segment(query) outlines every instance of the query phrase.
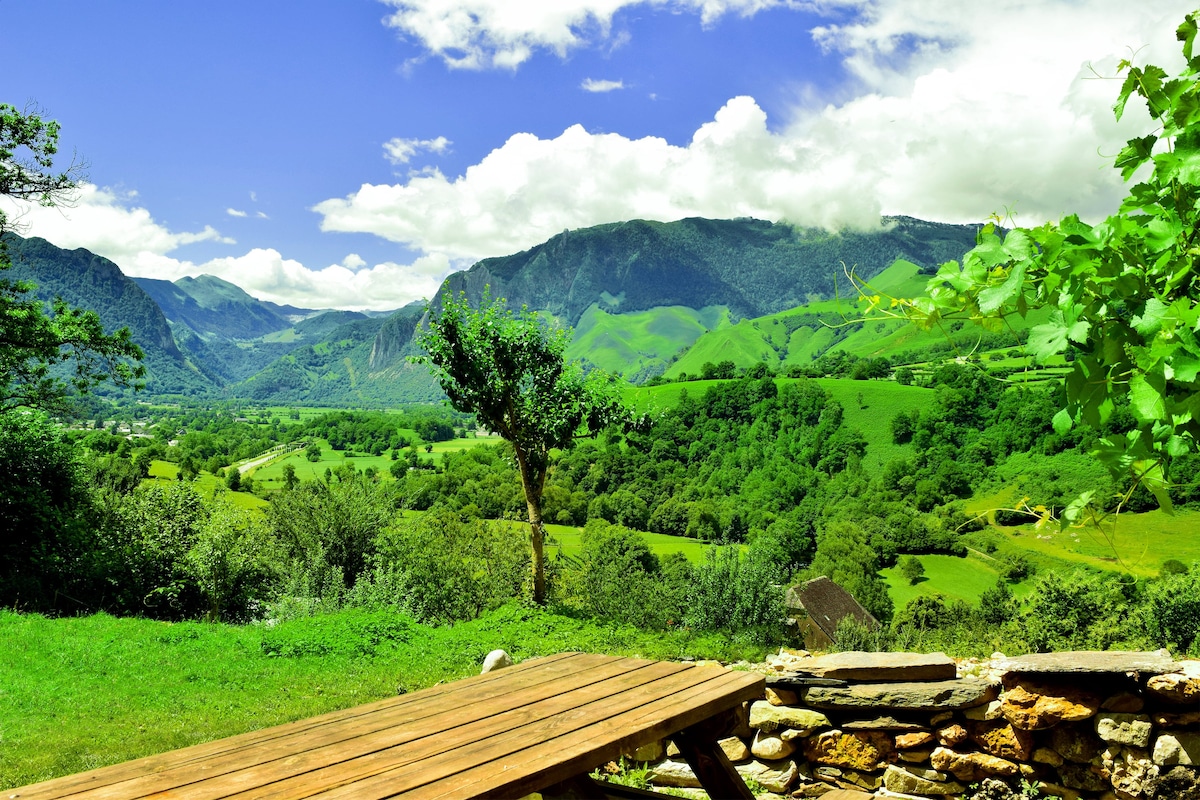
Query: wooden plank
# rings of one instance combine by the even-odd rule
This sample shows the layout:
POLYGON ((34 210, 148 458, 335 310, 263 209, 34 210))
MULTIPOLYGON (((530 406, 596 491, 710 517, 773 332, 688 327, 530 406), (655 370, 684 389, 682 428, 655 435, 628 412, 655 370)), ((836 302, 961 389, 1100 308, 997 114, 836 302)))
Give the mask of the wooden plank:
POLYGON ((219 797, 276 780, 279 772, 287 776, 421 739, 495 713, 495 708, 523 707, 545 696, 603 679, 607 675, 621 675, 656 664, 651 661, 600 656, 589 656, 568 662, 579 666, 569 671, 555 663, 485 683, 497 692, 483 703, 475 702, 471 684, 466 694, 441 692, 399 709, 389 708, 372 714, 282 739, 272 739, 217 758, 188 763, 74 795, 79 800, 138 797, 174 788, 180 797, 219 797), (458 697, 468 700, 460 708, 458 697))
MULTIPOLYGON (((554 730, 536 731, 536 736, 512 737, 485 741, 450 756, 451 763, 435 765, 446 776, 416 787, 408 776, 397 775, 392 794, 404 792, 413 799, 520 796, 594 768, 619 757, 622 752, 663 737, 761 694, 762 676, 695 667, 692 685, 672 688, 664 681, 651 694, 626 693, 608 708, 587 708, 582 713, 561 715, 551 721, 554 730)), ((362 794, 346 791, 331 794, 327 797, 385 797, 391 794, 375 794, 375 787, 355 786, 362 794)), ((685 676, 672 676, 672 682, 685 676)))
POLYGON ((611 657, 560 651, 560 654, 531 659, 501 670, 425 688, 421 691, 388 698, 324 714, 182 748, 96 769, 56 778, 20 788, 20 800, 46 800, 73 795, 95 787, 214 758, 265 742, 308 733, 323 727, 349 723, 387 710, 418 709, 420 704, 461 691, 484 691, 499 680, 514 681, 515 673, 532 672, 542 677, 564 668, 566 673, 579 672, 611 657))
MULTIPOLYGON (((380 771, 372 777, 345 785, 321 796, 329 798, 381 798, 412 791, 422 795, 431 793, 427 785, 448 779, 457 781, 461 773, 475 771, 460 783, 473 787, 490 772, 507 772, 531 750, 546 747, 557 755, 562 738, 606 719, 637 708, 664 696, 676 696, 710 680, 710 676, 690 668, 662 677, 647 686, 630 688, 609 697, 588 696, 581 692, 568 699, 572 707, 528 724, 486 737, 472 736, 458 747, 404 766, 380 771)), ((588 770, 580 768, 548 776, 539 784, 546 786, 588 770)), ((479 789, 477 796, 488 796, 486 789, 479 789)), ((589 738, 593 747, 602 744, 589 738)))
MULTIPOLYGON (((196 800, 208 800, 241 794, 262 798, 269 796, 301 798, 328 786, 335 786, 453 750, 479 738, 486 738, 569 709, 585 694, 608 696, 627 691, 629 687, 689 668, 684 666, 631 658, 605 657, 603 662, 581 674, 574 674, 497 698, 476 699, 472 693, 462 697, 464 708, 452 708, 418 723, 399 723, 388 729, 322 746, 310 741, 308 750, 282 753, 277 758, 247 759, 236 771, 227 769, 218 777, 196 772, 164 776, 163 786, 187 787, 174 795, 196 800)), ((87 795, 103 799, 106 794, 87 795)))

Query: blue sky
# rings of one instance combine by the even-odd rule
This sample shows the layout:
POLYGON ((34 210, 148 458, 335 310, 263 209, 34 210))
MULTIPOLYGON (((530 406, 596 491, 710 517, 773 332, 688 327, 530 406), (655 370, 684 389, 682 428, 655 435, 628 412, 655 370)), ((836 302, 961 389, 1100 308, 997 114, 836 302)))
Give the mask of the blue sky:
POLYGON ((237 283, 257 297, 304 306, 388 309, 431 294, 445 274, 484 257, 527 249, 561 230, 623 219, 750 216, 832 228, 874 226, 882 213, 958 222, 1012 210, 1020 224, 1033 224, 1074 210, 1094 218, 1112 210, 1122 187, 1108 164, 1124 138, 1147 127, 1132 111, 1125 126, 1114 125, 1110 109, 1117 86, 1092 74, 1112 75, 1120 58, 1175 64, 1174 32, 1187 3, 1096 0, 995 1, 986 5, 945 0, 835 0, 817 3, 776 0, 254 0, 194 2, 54 0, 3 0, 5 51, 0 103, 37 103, 62 124, 63 166, 73 151, 88 162, 88 181, 71 209, 29 209, 21 218, 27 233, 111 257, 128 274, 171 279, 208 272, 237 283))

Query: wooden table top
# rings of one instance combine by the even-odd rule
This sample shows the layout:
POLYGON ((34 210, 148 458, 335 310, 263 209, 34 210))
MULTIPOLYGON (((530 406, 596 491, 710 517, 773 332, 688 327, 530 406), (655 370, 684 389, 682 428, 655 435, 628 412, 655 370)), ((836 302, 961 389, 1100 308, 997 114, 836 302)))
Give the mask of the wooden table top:
POLYGON ((579 776, 642 745, 693 728, 763 693, 762 676, 710 667, 600 655, 568 653, 527 661, 498 671, 324 715, 6 791, 4 800, 126 800, 149 797, 212 800, 219 798, 387 798, 436 798, 519 797, 579 776))

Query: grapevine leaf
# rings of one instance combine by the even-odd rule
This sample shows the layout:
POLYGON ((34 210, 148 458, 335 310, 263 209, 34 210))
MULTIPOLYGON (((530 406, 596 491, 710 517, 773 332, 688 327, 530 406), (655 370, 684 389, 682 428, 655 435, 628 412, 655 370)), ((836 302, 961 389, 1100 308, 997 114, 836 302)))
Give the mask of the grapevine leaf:
POLYGON ((1155 297, 1147 301, 1143 313, 1140 317, 1135 317, 1133 321, 1135 329, 1144 337, 1152 337, 1162 326, 1162 321, 1167 315, 1168 307, 1155 297))
POLYGON ((1173 504, 1169 495, 1169 487, 1161 461, 1138 461, 1133 464, 1134 474, 1140 474, 1142 483, 1155 497, 1162 511, 1169 515, 1173 514, 1173 504))
POLYGON ((1064 435, 1069 432, 1072 426, 1072 419, 1071 415, 1067 409, 1060 409, 1054 416, 1052 420, 1053 430, 1060 435, 1064 435))
POLYGON ((1165 415, 1164 395, 1165 391, 1165 380, 1160 371, 1135 373, 1130 380, 1130 395, 1131 405, 1138 419, 1145 422, 1162 419, 1165 415))
POLYGON ((1124 148, 1119 152, 1114 166, 1120 169, 1123 178, 1128 180, 1137 169, 1151 158, 1153 147, 1158 138, 1154 134, 1129 140, 1124 148))
POLYGON ((991 314, 1015 296, 1024 282, 1026 271, 1025 262, 1018 262, 1010 271, 1005 281, 998 286, 990 287, 981 291, 978 297, 978 303, 980 311, 985 314, 991 314))

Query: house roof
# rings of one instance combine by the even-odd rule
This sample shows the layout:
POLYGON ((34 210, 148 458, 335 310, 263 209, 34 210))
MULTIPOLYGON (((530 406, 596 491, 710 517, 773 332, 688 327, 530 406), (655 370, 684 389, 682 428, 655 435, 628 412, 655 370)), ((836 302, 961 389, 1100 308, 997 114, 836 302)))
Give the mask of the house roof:
POLYGON ((803 609, 811 620, 833 641, 839 623, 848 616, 852 616, 860 623, 870 628, 876 628, 879 623, 851 594, 828 578, 821 576, 791 588, 787 594, 787 605, 789 609, 803 609))

